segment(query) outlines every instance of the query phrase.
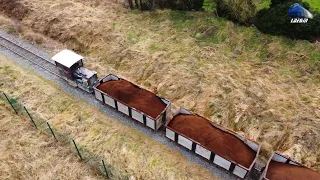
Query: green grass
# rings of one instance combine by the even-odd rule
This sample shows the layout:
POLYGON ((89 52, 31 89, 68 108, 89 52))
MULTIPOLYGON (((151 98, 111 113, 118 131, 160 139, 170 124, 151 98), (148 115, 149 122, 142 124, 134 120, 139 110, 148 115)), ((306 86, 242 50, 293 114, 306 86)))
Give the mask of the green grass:
MULTIPOLYGON (((310 6, 312 9, 320 11, 320 0, 304 0, 304 2, 308 2, 310 5, 310 6)), ((258 8, 258 10, 260 10, 264 8, 268 8, 271 2, 271 0, 263 0, 261 1, 263 2, 259 3, 258 8)))
POLYGON ((174 23, 175 28, 182 30, 181 29, 191 26, 189 25, 192 24, 194 20, 194 18, 191 14, 190 12, 182 11, 170 11, 169 18, 170 16, 171 21, 175 22, 174 23))
MULTIPOLYGON (((214 0, 204 0, 203 7, 204 10, 215 10, 216 8, 216 2, 215 4, 214 0)), ((256 0, 259 1, 258 4, 258 10, 260 10, 264 8, 268 8, 271 2, 271 0, 256 0)), ((314 1, 318 1, 316 0, 314 0, 314 1)), ((313 1, 311 0, 309 0, 311 1, 313 1)))
POLYGON ((130 44, 134 44, 138 42, 139 41, 139 37, 138 34, 132 31, 130 31, 130 33, 129 31, 127 36, 128 38, 129 43, 130 41, 130 44))
POLYGON ((272 0, 262 0, 262 2, 258 4, 258 5, 257 9, 260 10, 265 8, 269 8, 271 1, 272 0))
POLYGON ((311 65, 314 69, 319 68, 320 68, 319 66, 320 62, 320 52, 313 52, 311 56, 313 57, 309 59, 311 65))
POLYGON ((204 0, 203 7, 203 9, 211 11, 209 10, 215 10, 216 8, 216 2, 215 4, 214 0, 204 0))
POLYGON ((319 11, 320 11, 320 0, 304 0, 304 1, 309 3, 311 8, 316 10, 319 11))

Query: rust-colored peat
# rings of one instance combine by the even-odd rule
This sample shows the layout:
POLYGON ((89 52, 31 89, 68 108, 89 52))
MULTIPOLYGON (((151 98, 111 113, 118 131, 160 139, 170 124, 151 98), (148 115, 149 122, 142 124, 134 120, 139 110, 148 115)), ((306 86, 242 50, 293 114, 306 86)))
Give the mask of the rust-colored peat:
POLYGON ((177 114, 171 121, 168 126, 173 129, 180 134, 184 135, 196 141, 202 145, 206 147, 213 152, 229 160, 231 160, 247 168, 249 168, 251 164, 254 160, 257 153, 239 139, 236 137, 213 126, 208 120, 196 115, 177 114))
POLYGON ((294 165, 282 163, 274 161, 271 161, 269 164, 266 177, 271 180, 320 180, 320 174, 308 168, 294 165))
POLYGON ((166 104, 159 99, 155 94, 148 91, 140 88, 137 86, 125 80, 120 79, 122 80, 108 81, 101 84, 96 88, 106 93, 112 97, 117 99, 130 106, 135 108, 140 111, 154 118, 155 118, 165 109, 166 105, 166 104))

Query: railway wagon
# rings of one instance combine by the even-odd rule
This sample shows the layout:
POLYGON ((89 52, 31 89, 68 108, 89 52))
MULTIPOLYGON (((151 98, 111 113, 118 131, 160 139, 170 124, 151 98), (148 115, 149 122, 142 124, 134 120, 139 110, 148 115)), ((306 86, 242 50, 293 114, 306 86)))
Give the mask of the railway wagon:
MULTIPOLYGON (((130 117, 135 120, 156 131, 163 125, 164 125, 170 115, 171 103, 170 101, 142 88, 132 83, 113 74, 110 74, 102 78, 97 81, 93 88, 96 99, 97 99, 107 105, 112 107, 130 117), (118 97, 118 98, 106 92, 99 89, 99 86, 112 81, 121 81, 119 80, 125 81, 131 85, 138 90, 142 90, 150 95, 155 96, 156 100, 164 104, 164 106, 160 113, 152 116, 152 115, 145 112, 143 110, 133 106, 118 97)), ((127 96, 125 100, 130 99, 135 95, 135 93, 127 92, 122 92, 125 93, 120 96, 127 96)), ((143 97, 140 97, 134 101, 140 101, 146 103, 143 97)), ((155 104, 147 102, 146 106, 153 108, 155 104)), ((114 89, 117 87, 110 87, 110 89, 114 89)))
POLYGON ((237 176, 244 179, 251 170, 253 168, 258 156, 260 149, 260 145, 226 129, 220 126, 215 124, 204 118, 196 114, 192 113, 185 109, 180 108, 180 110, 175 114, 173 118, 168 121, 165 126, 166 130, 166 137, 193 152, 214 164, 215 164, 227 170, 237 176), (244 163, 240 162, 236 162, 234 159, 238 161, 242 161, 240 156, 246 156, 245 152, 240 150, 248 148, 244 151, 247 151, 251 153, 251 158, 244 163), (174 125, 173 123, 178 116, 181 118, 186 118, 190 117, 192 118, 189 124, 186 120, 181 121, 177 121, 174 125), (198 136, 196 135, 196 131, 195 127, 198 127, 198 136), (207 132, 207 128, 211 129, 211 131, 215 133, 207 132), (196 118, 202 118, 201 122, 196 120, 196 118), (231 147, 227 145, 233 145, 237 144, 238 146, 231 147), (205 123, 207 127, 198 124, 202 124, 205 123), (182 126, 189 126, 184 128, 179 128, 182 126), (229 151, 229 155, 224 152, 229 151), (232 157, 234 153, 236 158, 232 157), (220 143, 217 139, 221 139, 220 143), (220 133, 219 137, 217 133, 220 133), (242 149, 240 147, 241 145, 242 149))
POLYGON ((320 174, 316 172, 289 158, 276 152, 275 151, 271 157, 270 157, 268 161, 265 169, 262 175, 262 180, 278 180, 282 179, 299 180, 320 180, 320 174))

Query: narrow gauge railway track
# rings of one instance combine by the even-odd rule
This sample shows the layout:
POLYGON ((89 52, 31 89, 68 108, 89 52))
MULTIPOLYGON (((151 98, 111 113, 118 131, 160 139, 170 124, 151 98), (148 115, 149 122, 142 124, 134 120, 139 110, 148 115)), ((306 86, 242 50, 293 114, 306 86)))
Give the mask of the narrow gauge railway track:
POLYGON ((10 51, 18 55, 34 64, 52 74, 68 82, 69 82, 67 79, 59 75, 59 73, 56 67, 55 68, 55 64, 46 58, 39 55, 21 46, 15 42, 12 41, 2 36, 0 36, 0 46, 1 46, 10 51))

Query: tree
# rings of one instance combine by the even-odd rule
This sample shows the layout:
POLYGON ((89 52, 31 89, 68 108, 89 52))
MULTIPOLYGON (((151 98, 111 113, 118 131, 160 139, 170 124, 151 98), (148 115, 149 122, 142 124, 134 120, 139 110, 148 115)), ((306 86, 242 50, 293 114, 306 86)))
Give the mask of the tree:
POLYGON ((138 9, 140 9, 140 2, 139 4, 138 0, 135 0, 135 7, 138 9))
POLYGON ((132 0, 128 0, 129 6, 131 9, 135 9, 134 8, 132 0))

